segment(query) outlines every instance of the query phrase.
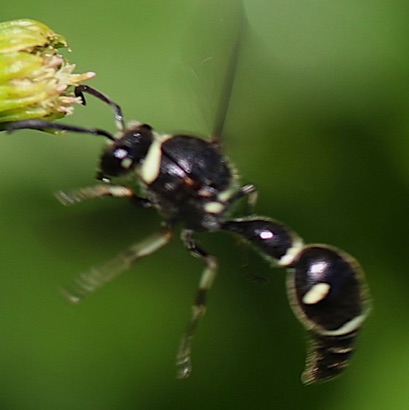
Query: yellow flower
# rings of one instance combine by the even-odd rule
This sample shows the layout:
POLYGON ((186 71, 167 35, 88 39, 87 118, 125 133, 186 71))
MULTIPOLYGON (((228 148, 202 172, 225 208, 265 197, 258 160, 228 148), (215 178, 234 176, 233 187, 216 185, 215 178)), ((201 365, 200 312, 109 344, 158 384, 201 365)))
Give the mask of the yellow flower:
POLYGON ((82 102, 79 98, 75 97, 71 87, 91 78, 95 75, 92 71, 82 74, 73 74, 76 65, 71 64, 58 52, 58 48, 68 48, 65 39, 40 22, 27 19, 23 19, 0 23, 0 130, 4 128, 1 123, 29 119, 41 119, 50 121, 73 112, 73 104, 82 102))

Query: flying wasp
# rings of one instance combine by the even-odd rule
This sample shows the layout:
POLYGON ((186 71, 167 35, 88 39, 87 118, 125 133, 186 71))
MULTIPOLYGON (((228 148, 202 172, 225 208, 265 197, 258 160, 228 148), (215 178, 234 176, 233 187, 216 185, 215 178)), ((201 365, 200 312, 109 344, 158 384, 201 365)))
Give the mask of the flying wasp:
POLYGON ((85 103, 86 93, 112 107, 117 128, 117 134, 101 129, 34 120, 17 121, 9 124, 8 130, 29 129, 63 131, 88 134, 104 138, 106 143, 99 160, 96 185, 67 192, 58 192, 57 197, 64 205, 74 205, 94 198, 111 197, 126 198, 145 208, 153 208, 163 216, 163 222, 160 230, 141 242, 131 246, 104 265, 95 267, 79 276, 65 292, 72 302, 76 302, 128 269, 140 259, 155 252, 170 242, 176 226, 181 226, 181 241, 193 256, 202 260, 204 264, 190 319, 182 336, 176 358, 177 376, 184 379, 192 373, 191 354, 192 341, 199 323, 205 314, 208 293, 216 277, 218 265, 216 257, 208 253, 199 243, 196 237, 199 232, 229 232, 245 240, 264 256, 272 265, 286 268, 288 273, 287 286, 289 301, 295 315, 309 333, 309 346, 306 367, 302 378, 305 383, 327 380, 339 374, 348 364, 354 348, 354 342, 369 311, 369 296, 363 272, 358 262, 346 252, 331 246, 322 244, 305 244, 299 235, 284 224, 273 219, 251 213, 241 218, 234 215, 233 206, 243 198, 253 205, 257 193, 254 185, 241 185, 237 171, 221 149, 224 124, 232 89, 242 33, 241 27, 234 43, 221 96, 216 124, 210 139, 206 140, 194 135, 157 133, 149 124, 137 122, 125 123, 121 107, 105 94, 87 85, 76 86, 75 93, 85 103))

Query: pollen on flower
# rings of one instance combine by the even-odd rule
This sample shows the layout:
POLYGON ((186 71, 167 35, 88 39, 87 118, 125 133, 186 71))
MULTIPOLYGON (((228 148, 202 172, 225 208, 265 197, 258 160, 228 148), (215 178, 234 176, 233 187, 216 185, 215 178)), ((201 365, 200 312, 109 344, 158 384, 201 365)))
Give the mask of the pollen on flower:
POLYGON ((2 128, 1 123, 27 119, 34 119, 53 120, 72 113, 74 109, 74 105, 81 102, 80 98, 74 96, 73 87, 94 77, 96 73, 90 72, 78 74, 74 73, 75 65, 68 62, 65 57, 60 54, 58 48, 68 48, 65 39, 43 24, 33 20, 24 19, 0 23, 0 131, 2 128))

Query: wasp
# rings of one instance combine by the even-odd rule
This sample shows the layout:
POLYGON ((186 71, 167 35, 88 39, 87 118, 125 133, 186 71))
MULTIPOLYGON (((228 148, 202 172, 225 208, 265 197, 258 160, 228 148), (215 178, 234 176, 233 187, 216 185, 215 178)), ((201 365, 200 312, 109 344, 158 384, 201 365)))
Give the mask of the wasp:
MULTIPOLYGON (((27 120, 10 123, 8 127, 9 132, 21 129, 49 130, 88 134, 104 138, 106 143, 99 160, 96 185, 67 192, 58 192, 57 197, 65 205, 73 205, 95 198, 112 197, 125 198, 144 208, 152 208, 161 214, 163 222, 159 230, 141 242, 131 246, 104 265, 98 266, 80 275, 66 291, 68 298, 74 303, 128 269, 140 259, 153 253, 169 243, 177 226, 181 226, 181 242, 193 256, 202 260, 204 264, 190 319, 182 336, 176 358, 177 376, 184 379, 192 373, 191 354, 192 342, 198 326, 206 311, 208 293, 212 286, 218 270, 217 259, 200 245, 196 236, 201 232, 228 232, 245 240, 274 266, 287 268, 287 293, 292 310, 308 333, 309 343, 306 365, 302 378, 304 384, 327 380, 337 375, 348 365, 354 350, 354 343, 370 309, 368 288, 360 265, 351 255, 335 247, 323 244, 305 244, 300 236, 286 225, 274 219, 251 213, 238 217, 234 214, 234 206, 244 198, 253 205, 257 192, 254 185, 242 185, 237 171, 221 148, 223 119, 219 123, 217 132, 208 140, 194 135, 157 133, 149 124, 137 122, 125 123, 121 107, 105 94, 87 85, 75 87, 75 95, 81 98, 85 106, 85 93, 112 107, 117 128, 116 134, 100 129, 36 120, 27 120)), ((225 83, 224 107, 228 106, 234 69, 229 69, 229 80, 225 83)), ((227 114, 225 107, 221 116, 227 114)))

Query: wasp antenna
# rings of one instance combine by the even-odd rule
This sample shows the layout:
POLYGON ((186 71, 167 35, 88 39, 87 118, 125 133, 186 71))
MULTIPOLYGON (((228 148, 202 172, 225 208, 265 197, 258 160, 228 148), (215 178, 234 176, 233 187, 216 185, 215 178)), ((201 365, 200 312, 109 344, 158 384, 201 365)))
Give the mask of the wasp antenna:
POLYGON ((97 98, 107 104, 110 105, 114 112, 117 127, 119 131, 123 131, 125 128, 125 124, 123 115, 121 107, 105 94, 99 91, 94 88, 87 85, 80 85, 74 88, 74 92, 77 97, 81 98, 81 101, 84 106, 86 105, 86 101, 83 93, 87 93, 97 98))
POLYGON ((60 131, 68 131, 76 133, 82 133, 101 136, 108 138, 108 139, 113 141, 116 139, 112 134, 105 130, 97 128, 89 128, 71 125, 65 124, 56 123, 52 123, 47 121, 32 119, 34 120, 26 120, 11 122, 7 127, 7 132, 10 133, 16 130, 23 129, 33 129, 46 132, 51 130, 60 131))

